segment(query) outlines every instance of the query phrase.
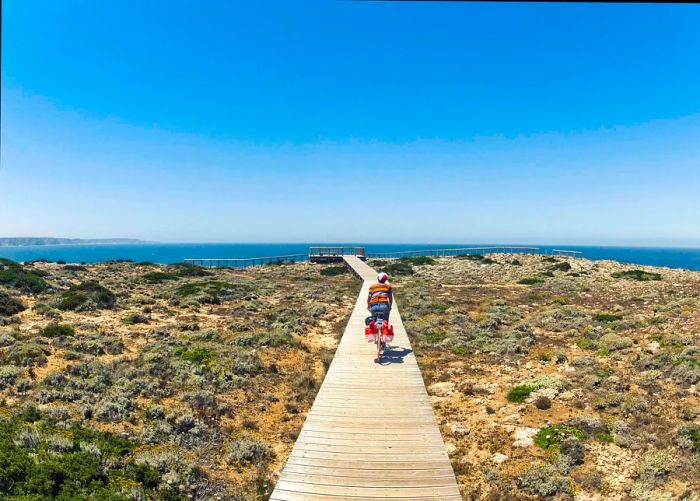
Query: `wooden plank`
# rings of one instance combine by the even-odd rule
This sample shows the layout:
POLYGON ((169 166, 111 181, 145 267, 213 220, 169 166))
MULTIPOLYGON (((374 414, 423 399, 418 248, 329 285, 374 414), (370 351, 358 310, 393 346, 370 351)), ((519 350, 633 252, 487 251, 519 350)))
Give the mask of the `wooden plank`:
POLYGON ((393 499, 397 500, 456 501, 461 499, 455 478, 429 399, 420 370, 413 355, 408 337, 396 306, 390 317, 396 334, 383 364, 374 364, 375 346, 364 339, 364 319, 367 315, 366 302, 369 287, 377 273, 355 256, 343 256, 343 260, 364 282, 359 296, 328 372, 270 499, 280 501, 311 501, 333 499, 364 500, 393 499))

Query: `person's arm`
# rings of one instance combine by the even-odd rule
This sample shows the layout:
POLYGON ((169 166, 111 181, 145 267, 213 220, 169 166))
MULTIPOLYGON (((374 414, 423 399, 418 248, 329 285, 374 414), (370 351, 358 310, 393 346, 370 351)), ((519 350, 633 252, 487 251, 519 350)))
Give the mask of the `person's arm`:
POLYGON ((393 308, 393 289, 394 288, 390 287, 389 294, 389 307, 390 309, 393 308))

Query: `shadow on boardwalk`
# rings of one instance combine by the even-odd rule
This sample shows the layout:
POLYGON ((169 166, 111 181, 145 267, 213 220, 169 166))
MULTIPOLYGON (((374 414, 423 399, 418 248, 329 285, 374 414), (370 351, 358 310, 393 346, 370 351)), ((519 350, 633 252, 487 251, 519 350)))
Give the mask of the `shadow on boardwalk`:
POLYGON ((387 346, 383 352, 379 363, 383 365, 400 364, 404 363, 404 358, 413 352, 413 350, 408 348, 399 347, 393 346, 387 346))

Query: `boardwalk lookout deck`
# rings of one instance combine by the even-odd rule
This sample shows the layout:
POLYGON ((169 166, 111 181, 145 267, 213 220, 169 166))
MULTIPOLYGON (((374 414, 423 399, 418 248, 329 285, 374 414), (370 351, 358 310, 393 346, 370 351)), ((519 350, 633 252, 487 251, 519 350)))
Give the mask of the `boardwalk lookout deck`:
POLYGON ((405 501, 431 500, 462 501, 455 478, 423 381, 396 305, 390 318, 395 330, 395 338, 380 365, 373 362, 375 346, 365 343, 363 332, 368 289, 377 273, 356 256, 343 256, 344 262, 365 282, 328 372, 270 499, 275 501, 362 500, 392 499, 405 501))

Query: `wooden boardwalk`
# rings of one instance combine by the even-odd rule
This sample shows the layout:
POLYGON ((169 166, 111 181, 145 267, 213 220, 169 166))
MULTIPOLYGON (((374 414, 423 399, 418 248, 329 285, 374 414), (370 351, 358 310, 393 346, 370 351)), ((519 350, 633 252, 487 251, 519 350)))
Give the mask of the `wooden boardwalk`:
POLYGON ((360 500, 394 499, 399 500, 462 501, 455 477, 417 364, 395 302, 391 317, 396 335, 380 364, 373 363, 376 347, 364 339, 364 319, 367 315, 366 302, 369 287, 376 279, 376 272, 356 256, 344 256, 345 262, 364 282, 361 292, 324 381, 270 499, 275 501, 360 500))

